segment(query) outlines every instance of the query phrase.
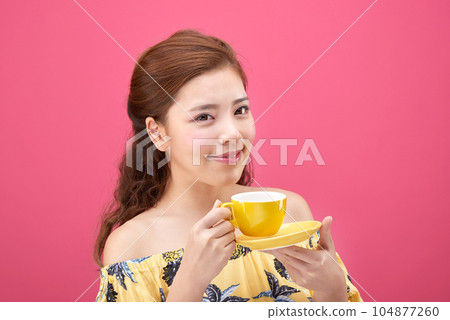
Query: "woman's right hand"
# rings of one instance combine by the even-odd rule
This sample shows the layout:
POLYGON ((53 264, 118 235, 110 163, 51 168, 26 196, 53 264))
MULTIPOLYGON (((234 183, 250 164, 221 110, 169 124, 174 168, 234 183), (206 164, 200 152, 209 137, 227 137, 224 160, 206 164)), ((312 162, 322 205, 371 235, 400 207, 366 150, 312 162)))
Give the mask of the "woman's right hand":
POLYGON ((221 200, 216 200, 212 209, 192 227, 184 251, 180 266, 177 272, 166 301, 202 301, 203 295, 208 285, 220 272, 224 268, 236 247, 234 229, 230 221, 226 220, 231 218, 231 211, 226 207, 220 208, 221 200))
POLYGON ((220 272, 224 268, 232 254, 236 246, 234 228, 230 221, 226 221, 231 218, 231 212, 229 208, 219 206, 222 204, 220 200, 216 200, 211 210, 192 227, 185 247, 183 256, 179 271, 183 271, 191 277, 195 277, 198 284, 206 287, 220 272))

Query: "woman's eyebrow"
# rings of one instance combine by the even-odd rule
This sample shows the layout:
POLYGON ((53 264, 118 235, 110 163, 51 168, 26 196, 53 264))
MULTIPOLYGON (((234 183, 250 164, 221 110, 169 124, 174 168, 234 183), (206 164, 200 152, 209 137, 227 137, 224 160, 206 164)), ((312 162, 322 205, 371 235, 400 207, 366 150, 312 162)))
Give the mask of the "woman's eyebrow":
MULTIPOLYGON (((189 111, 205 110, 210 109, 215 109, 219 108, 219 105, 217 104, 204 104, 206 105, 201 105, 191 108, 189 111)), ((238 99, 237 99, 232 102, 233 105, 246 100, 249 100, 248 97, 243 97, 238 99)))

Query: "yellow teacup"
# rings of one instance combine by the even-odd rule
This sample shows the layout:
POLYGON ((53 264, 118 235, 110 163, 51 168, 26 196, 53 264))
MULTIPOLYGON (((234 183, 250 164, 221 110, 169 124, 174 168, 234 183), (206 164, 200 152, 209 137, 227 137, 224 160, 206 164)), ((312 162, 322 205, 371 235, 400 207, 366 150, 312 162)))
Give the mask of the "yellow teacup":
POLYGON ((223 203, 220 207, 230 207, 232 214, 232 219, 229 221, 244 234, 248 236, 259 237, 271 236, 277 233, 283 222, 285 214, 287 196, 282 193, 270 191, 257 191, 253 192, 246 192, 233 195, 230 202, 223 203))

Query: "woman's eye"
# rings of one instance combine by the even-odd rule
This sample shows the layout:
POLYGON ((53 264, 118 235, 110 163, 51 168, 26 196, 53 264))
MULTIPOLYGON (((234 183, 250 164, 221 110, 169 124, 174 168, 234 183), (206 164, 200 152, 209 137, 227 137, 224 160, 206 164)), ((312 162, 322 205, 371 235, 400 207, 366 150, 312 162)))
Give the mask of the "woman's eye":
POLYGON ((212 116, 208 114, 202 114, 200 115, 196 118, 194 119, 197 121, 203 121, 199 119, 202 117, 205 116, 212 116))
MULTIPOLYGON (((208 120, 207 116, 212 117, 210 114, 202 114, 198 116, 193 120, 199 121, 203 121, 208 120), (204 118, 205 117, 207 118, 204 118)), ((244 108, 247 112, 248 114, 249 108, 248 106, 243 106, 239 108, 236 110, 240 110, 244 108)), ((244 114, 246 113, 242 113, 240 114, 244 114)))
POLYGON ((248 106, 243 106, 238 109, 239 110, 243 108, 245 108, 245 111, 246 109, 248 114, 249 108, 248 106))

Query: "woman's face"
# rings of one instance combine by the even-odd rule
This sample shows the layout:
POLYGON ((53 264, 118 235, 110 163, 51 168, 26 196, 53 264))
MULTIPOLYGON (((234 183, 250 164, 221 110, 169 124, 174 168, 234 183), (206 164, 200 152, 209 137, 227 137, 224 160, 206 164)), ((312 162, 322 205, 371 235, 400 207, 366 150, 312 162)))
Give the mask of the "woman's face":
POLYGON ((220 68, 193 78, 182 87, 175 98, 178 103, 171 106, 169 110, 166 134, 171 137, 168 143, 170 155, 170 162, 171 170, 174 179, 181 175, 189 180, 192 178, 214 186, 228 185, 237 183, 249 158, 251 146, 255 136, 254 120, 250 111, 249 101, 240 77, 231 67, 220 68), (222 162, 208 156, 213 155, 221 155, 228 152, 234 153, 240 151, 240 159, 236 162, 230 161, 222 162), (198 106, 215 105, 214 107, 205 109, 198 109, 198 106))

